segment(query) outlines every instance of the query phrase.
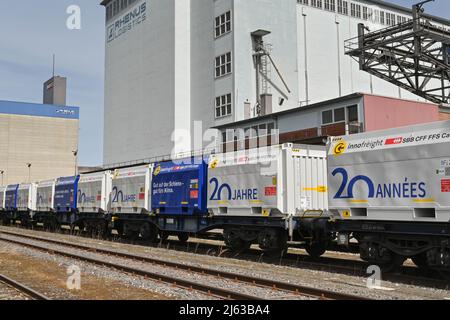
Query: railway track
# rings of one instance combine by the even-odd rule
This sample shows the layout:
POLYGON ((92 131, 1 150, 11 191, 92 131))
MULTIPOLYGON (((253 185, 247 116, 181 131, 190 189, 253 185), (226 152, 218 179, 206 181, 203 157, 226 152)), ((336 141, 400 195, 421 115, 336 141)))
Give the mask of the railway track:
MULTIPOLYGON (((238 259, 254 261, 263 261, 267 263, 282 264, 286 266, 306 268, 313 270, 331 272, 363 277, 368 277, 367 270, 370 264, 361 260, 350 252, 346 253, 339 251, 340 258, 327 256, 317 258, 313 258, 304 253, 296 253, 290 252, 283 255, 283 257, 271 257, 265 256, 261 250, 252 248, 243 252, 237 253, 233 253, 220 249, 224 246, 217 244, 198 242, 194 245, 191 241, 191 246, 196 248, 196 252, 202 252, 207 254, 210 252, 218 252, 219 255, 224 256, 228 255, 233 258, 238 259)), ((450 290, 450 282, 441 278, 436 272, 423 270, 413 265, 404 265, 395 272, 383 274, 383 280, 410 285, 414 285, 432 288, 450 290)), ((175 250, 186 251, 186 245, 183 246, 173 241, 170 248, 175 250)))
POLYGON ((48 297, 29 287, 25 285, 2 274, 0 274, 0 287, 1 296, 11 300, 19 300, 26 299, 26 297, 30 298, 33 300, 50 300, 48 297))
MULTIPOLYGON (((325 290, 255 277, 234 273, 222 271, 150 257, 91 247, 70 242, 35 236, 27 235, 1 230, 0 235, 12 236, 18 238, 60 246, 111 257, 115 257, 173 269, 232 281, 238 283, 243 286, 254 286, 268 290, 274 291, 283 292, 288 296, 304 297, 312 299, 335 300, 369 300, 367 298, 325 290)), ((224 299, 241 300, 261 300, 259 296, 238 292, 234 290, 224 289, 217 286, 207 285, 178 277, 174 277, 131 267, 121 264, 108 262, 103 259, 99 259, 54 249, 1 236, 0 240, 29 247, 35 249, 49 252, 70 258, 72 258, 137 275, 178 286, 186 289, 195 290, 224 299)))
MULTIPOLYGON (((108 239, 110 240, 125 244, 147 246, 159 248, 163 248, 193 253, 226 257, 248 261, 263 262, 271 264, 281 264, 285 266, 306 268, 306 269, 337 273, 354 276, 364 277, 368 277, 367 270, 369 264, 361 260, 354 255, 347 253, 339 252, 339 258, 327 256, 316 259, 304 253, 300 252, 291 251, 282 257, 274 257, 264 256, 263 251, 253 248, 239 253, 231 252, 215 240, 210 241, 206 241, 202 238, 192 238, 189 242, 182 244, 179 241, 169 240, 155 244, 140 240, 122 239, 108 239)), ((401 284, 448 290, 450 289, 450 282, 442 279, 434 272, 425 271, 411 265, 405 265, 398 269, 396 273, 383 273, 383 280, 401 284)))

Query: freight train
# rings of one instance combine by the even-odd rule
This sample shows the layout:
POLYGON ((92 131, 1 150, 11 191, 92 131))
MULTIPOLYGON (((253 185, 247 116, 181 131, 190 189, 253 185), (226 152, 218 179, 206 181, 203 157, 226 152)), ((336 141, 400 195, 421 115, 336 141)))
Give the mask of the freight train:
POLYGON ((107 236, 114 232, 123 237, 138 238, 154 242, 172 235, 178 236, 180 241, 187 241, 190 235, 204 234, 211 230, 223 230, 224 243, 232 250, 244 250, 257 243, 266 253, 279 254, 286 250, 290 242, 302 242, 310 255, 317 257, 323 255, 332 241, 347 246, 353 238, 358 241, 362 259, 391 271, 410 257, 419 268, 436 270, 447 277, 450 272, 450 122, 439 122, 426 125, 339 137, 330 138, 326 147, 288 144, 228 153, 205 155, 101 172, 80 175, 35 183, 0 187, 0 216, 4 224, 18 222, 24 225, 55 229, 64 226, 93 234, 107 236))
POLYGON ((180 241, 187 241, 190 234, 202 234, 215 229, 223 230, 223 235, 226 245, 234 250, 243 250, 256 243, 268 253, 277 253, 286 249, 288 240, 297 241, 306 241, 307 250, 312 254, 320 256, 326 245, 314 242, 311 225, 325 223, 324 213, 328 206, 326 190, 327 180, 325 147, 286 144, 245 151, 179 159, 140 166, 87 174, 28 184, 10 185, 0 190, 1 216, 4 224, 18 222, 25 226, 39 226, 48 229, 56 229, 63 226, 93 234, 107 236, 113 230, 121 236, 154 242, 172 235, 178 236, 180 241), (299 223, 310 218, 310 223, 299 223))

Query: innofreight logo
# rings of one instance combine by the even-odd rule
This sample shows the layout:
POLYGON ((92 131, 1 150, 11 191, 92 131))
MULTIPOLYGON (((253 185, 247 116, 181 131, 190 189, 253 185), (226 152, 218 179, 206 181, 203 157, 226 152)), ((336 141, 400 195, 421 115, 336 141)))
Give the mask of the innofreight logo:
POLYGON ((333 149, 333 155, 338 156, 342 155, 347 149, 348 147, 348 143, 346 141, 342 140, 338 142, 333 149))
POLYGON ((146 20, 147 10, 147 3, 145 2, 134 8, 129 12, 114 22, 114 23, 107 27, 107 42, 109 43, 113 41, 123 35, 129 31, 133 30, 136 26, 140 24, 146 20))

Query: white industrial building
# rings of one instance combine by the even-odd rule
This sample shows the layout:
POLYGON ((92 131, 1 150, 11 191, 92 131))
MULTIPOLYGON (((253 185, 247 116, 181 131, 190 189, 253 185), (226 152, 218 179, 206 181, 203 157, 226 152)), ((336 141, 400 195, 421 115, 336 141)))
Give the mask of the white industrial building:
MULTIPOLYGON (((364 23, 371 31, 411 19, 411 10, 377 0, 176 0, 106 0, 101 3, 106 7, 106 55, 104 163, 111 164, 201 148, 202 146, 193 142, 195 134, 200 135, 207 129, 284 111, 359 92, 408 99, 423 100, 411 94, 359 70, 359 65, 344 53, 344 40, 357 36, 357 23, 364 23), (200 131, 194 123, 199 121, 203 124, 200 131)), ((437 25, 449 29, 450 21, 430 16, 437 25)))

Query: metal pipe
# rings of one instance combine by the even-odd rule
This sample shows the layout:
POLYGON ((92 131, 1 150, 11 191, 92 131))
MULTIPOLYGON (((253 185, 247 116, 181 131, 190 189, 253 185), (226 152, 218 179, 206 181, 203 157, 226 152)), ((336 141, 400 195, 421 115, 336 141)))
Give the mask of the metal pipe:
POLYGON ((341 69, 341 63, 340 44, 340 32, 339 27, 340 23, 337 21, 336 20, 337 39, 337 50, 338 68, 338 79, 339 97, 343 96, 342 95, 342 88, 341 69))
POLYGON ((289 93, 291 93, 291 91, 288 86, 283 77, 281 73, 277 67, 275 63, 270 54, 266 53, 266 54, 269 58, 277 73, 282 81, 288 92, 289 93))
POLYGON ((304 54, 305 58, 304 62, 305 66, 305 91, 306 105, 309 105, 309 89, 308 70, 308 62, 307 39, 307 32, 306 15, 307 14, 303 13, 304 21, 304 54))

